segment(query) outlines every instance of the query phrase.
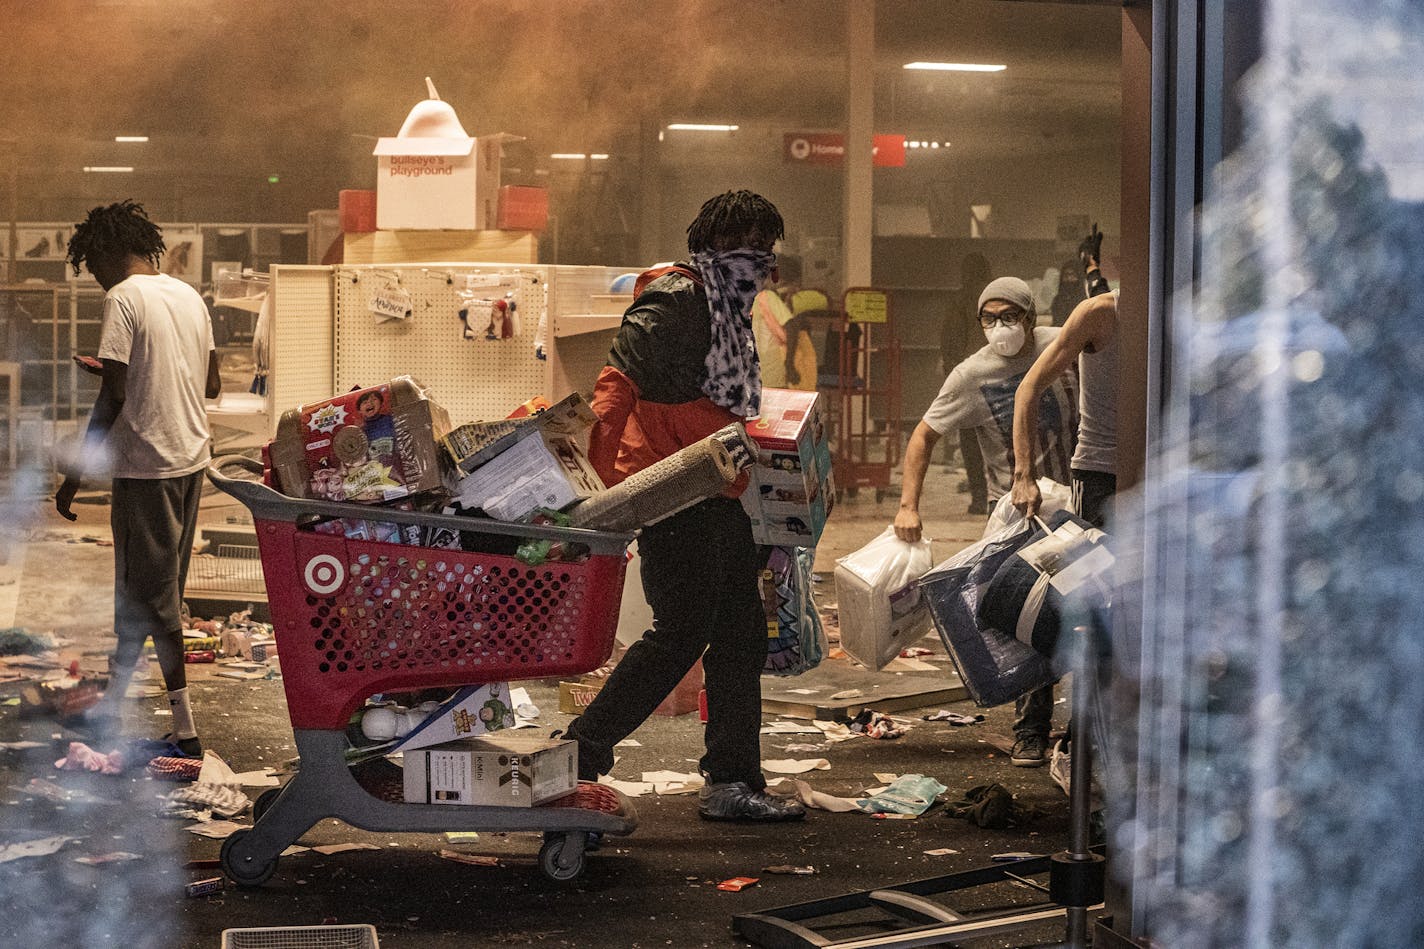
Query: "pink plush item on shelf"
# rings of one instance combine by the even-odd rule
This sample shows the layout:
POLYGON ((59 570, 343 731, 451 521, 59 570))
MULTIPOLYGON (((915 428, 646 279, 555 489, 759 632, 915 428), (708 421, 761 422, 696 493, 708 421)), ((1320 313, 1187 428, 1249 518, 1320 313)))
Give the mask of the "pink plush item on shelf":
POLYGON ((122 773, 124 766, 123 752, 116 750, 109 753, 101 753, 80 742, 70 742, 67 756, 54 764, 56 768, 62 770, 82 770, 113 775, 122 773))

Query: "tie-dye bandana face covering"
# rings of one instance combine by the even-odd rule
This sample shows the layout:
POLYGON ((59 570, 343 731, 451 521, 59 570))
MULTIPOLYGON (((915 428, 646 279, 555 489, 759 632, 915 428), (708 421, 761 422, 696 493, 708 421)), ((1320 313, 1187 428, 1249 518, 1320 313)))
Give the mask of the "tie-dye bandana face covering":
POLYGON ((761 390, 760 367, 752 330, 751 307, 753 299, 764 286, 775 264, 776 254, 745 248, 721 252, 703 251, 691 255, 691 262, 702 275, 711 315, 711 346, 706 358, 707 378, 702 390, 713 402, 744 418, 753 417, 759 413, 761 390))

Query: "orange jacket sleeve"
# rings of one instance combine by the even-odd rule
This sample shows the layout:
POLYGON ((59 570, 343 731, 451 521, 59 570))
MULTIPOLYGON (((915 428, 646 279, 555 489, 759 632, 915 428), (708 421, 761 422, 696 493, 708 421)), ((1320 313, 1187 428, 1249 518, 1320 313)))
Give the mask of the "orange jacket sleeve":
POLYGON ((638 388, 628 376, 612 366, 604 366, 594 388, 592 407, 599 419, 590 432, 589 447, 589 458, 595 469, 606 484, 611 485, 617 481, 616 464, 627 421, 639 396, 638 388))

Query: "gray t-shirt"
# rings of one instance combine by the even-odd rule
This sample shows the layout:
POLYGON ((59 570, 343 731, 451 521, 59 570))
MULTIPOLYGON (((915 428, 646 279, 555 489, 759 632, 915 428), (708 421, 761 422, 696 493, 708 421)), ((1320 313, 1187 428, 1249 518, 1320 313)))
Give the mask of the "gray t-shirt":
POLYGON ((182 476, 199 470, 208 462, 209 431, 204 399, 209 353, 215 349, 210 318, 201 296, 189 285, 168 275, 131 275, 108 291, 104 306, 98 357, 127 364, 125 403, 108 436, 113 477, 150 479, 182 476))
MULTIPOLYGON (((942 436, 961 429, 974 429, 982 451, 990 503, 1010 491, 1013 468, 1012 433, 1015 391, 1035 360, 1060 331, 1056 327, 1036 327, 1032 351, 1017 357, 1002 357, 987 344, 953 369, 922 420, 942 436)), ((1070 465, 1078 427, 1076 379, 1067 372, 1046 389, 1039 406, 1036 472, 1066 485, 1071 481, 1070 465)))

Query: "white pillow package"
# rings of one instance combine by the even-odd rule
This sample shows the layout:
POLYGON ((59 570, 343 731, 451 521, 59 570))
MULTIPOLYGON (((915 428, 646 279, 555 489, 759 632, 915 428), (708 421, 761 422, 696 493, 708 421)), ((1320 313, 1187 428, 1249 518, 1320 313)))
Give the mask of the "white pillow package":
POLYGON ((917 586, 917 580, 934 566, 930 540, 923 538, 914 544, 900 541, 891 526, 864 547, 838 560, 835 575, 842 648, 855 660, 872 669, 879 670, 899 655, 901 650, 924 636, 931 627, 931 616, 917 586))

